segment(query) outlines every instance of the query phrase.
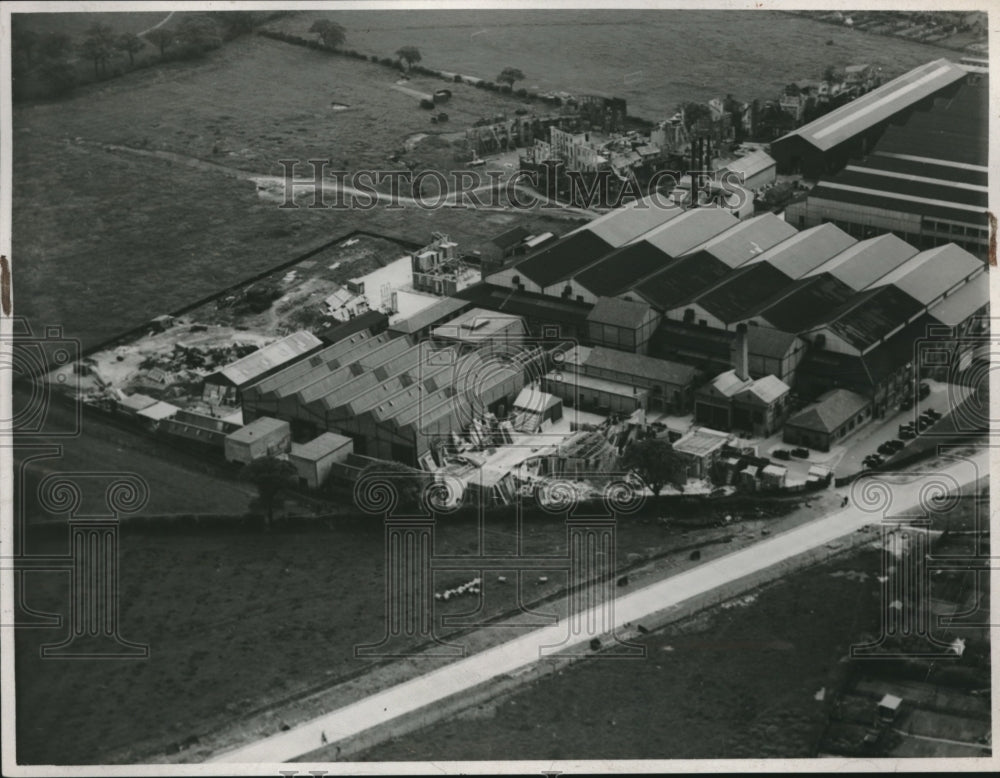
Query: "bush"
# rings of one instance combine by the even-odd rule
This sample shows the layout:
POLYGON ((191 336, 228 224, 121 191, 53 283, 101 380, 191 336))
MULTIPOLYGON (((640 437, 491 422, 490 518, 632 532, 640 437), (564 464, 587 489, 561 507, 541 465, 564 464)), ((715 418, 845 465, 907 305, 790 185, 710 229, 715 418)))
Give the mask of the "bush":
POLYGON ((420 106, 421 108, 430 110, 434 108, 434 101, 426 99, 422 99, 420 102, 420 106))
POLYGON ((370 56, 370 61, 374 63, 378 63, 380 61, 379 60, 378 56, 374 54, 370 56))
POLYGON ((524 88, 518 88, 515 93, 518 97, 525 98, 528 96, 528 91, 524 88))
POLYGON ((454 83, 462 83, 463 80, 461 76, 456 74, 453 78, 454 83))

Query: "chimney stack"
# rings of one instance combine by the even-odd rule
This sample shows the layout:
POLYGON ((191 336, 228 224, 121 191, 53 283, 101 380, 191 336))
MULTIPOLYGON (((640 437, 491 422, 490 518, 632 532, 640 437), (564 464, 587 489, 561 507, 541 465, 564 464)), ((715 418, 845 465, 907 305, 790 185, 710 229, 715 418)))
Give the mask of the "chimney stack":
POLYGON ((735 351, 734 356, 734 370, 737 377, 744 381, 749 379, 748 362, 748 350, 747 327, 747 323, 740 323, 736 329, 736 340, 734 346, 735 351))

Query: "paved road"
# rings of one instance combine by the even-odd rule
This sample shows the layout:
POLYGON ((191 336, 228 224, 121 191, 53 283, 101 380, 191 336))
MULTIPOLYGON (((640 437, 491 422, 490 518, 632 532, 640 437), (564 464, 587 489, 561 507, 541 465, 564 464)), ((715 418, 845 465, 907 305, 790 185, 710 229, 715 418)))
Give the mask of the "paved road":
MULTIPOLYGON (((324 743, 332 744, 472 688, 488 680, 526 668, 539 659, 540 647, 562 643, 564 648, 589 641, 591 635, 582 635, 565 643, 567 626, 558 624, 538 630, 390 688, 287 731, 213 757, 209 762, 270 763, 289 761, 321 748, 324 743)), ((846 509, 630 593, 615 600, 614 621, 616 628, 648 616, 853 533, 860 528, 879 521, 884 512, 866 512, 853 503, 846 509)), ((946 483, 949 476, 961 485, 972 483, 987 473, 988 457, 985 451, 971 460, 960 460, 928 476, 895 476, 889 516, 910 512, 920 504, 921 493, 928 485, 928 478, 937 478, 946 483)), ((852 494, 860 497, 864 485, 872 480, 868 478, 857 481, 852 494)))

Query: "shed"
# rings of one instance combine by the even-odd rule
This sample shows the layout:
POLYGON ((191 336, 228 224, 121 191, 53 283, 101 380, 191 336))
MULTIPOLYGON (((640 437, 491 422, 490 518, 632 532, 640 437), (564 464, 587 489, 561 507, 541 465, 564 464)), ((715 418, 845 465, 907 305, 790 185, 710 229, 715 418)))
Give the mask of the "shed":
POLYGON ((136 414, 142 410, 157 404, 157 400, 147 395, 139 393, 135 393, 130 395, 123 395, 119 400, 119 404, 122 409, 129 413, 136 414))
POLYGON ((149 422, 155 424, 174 415, 180 410, 178 407, 166 402, 161 401, 147 407, 141 409, 136 412, 137 416, 145 419, 149 422))
POLYGON ((354 445, 351 438, 329 432, 325 432, 312 440, 304 444, 292 444, 288 459, 296 469, 301 484, 310 488, 318 488, 324 484, 335 464, 344 462, 353 451, 354 445))
POLYGON ((877 709, 879 718, 886 721, 891 721, 895 719, 898 714, 900 708, 903 701, 900 697, 890 694, 885 694, 878 704, 877 709))
POLYGON ((518 395, 514 402, 513 407, 516 417, 515 426, 518 430, 526 432, 535 432, 546 422, 557 422, 563 417, 563 404, 560 398, 531 386, 525 386, 518 395))
POLYGON ((322 341, 310 332, 302 330, 291 334, 231 363, 220 370, 206 377, 204 391, 205 400, 218 404, 239 401, 239 390, 251 383, 273 373, 294 361, 314 351, 323 345, 322 341))
POLYGON ((287 452, 290 444, 290 427, 289 422, 269 417, 260 417, 249 424, 240 428, 225 438, 225 456, 227 461, 247 464, 258 458, 287 452))
POLYGON ((787 468, 777 465, 771 464, 762 468, 760 475, 763 488, 782 488, 785 486, 787 477, 787 468))

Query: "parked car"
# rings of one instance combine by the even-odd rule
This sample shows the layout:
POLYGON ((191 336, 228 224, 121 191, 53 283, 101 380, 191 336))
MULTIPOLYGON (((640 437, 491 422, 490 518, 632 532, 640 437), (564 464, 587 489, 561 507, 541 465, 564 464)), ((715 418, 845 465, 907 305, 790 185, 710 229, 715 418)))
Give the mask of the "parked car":
POLYGON ((876 454, 869 454, 863 461, 864 466, 869 467, 876 467, 882 464, 883 458, 876 454))
POLYGON ((935 421, 939 420, 942 415, 933 408, 928 408, 924 410, 924 414, 929 418, 935 421))
POLYGON ((903 440, 910 440, 916 438, 917 434, 915 430, 911 427, 906 429, 901 429, 899 433, 899 438, 903 440))
POLYGON ((879 446, 877 450, 879 454, 886 455, 891 455, 893 452, 893 448, 890 442, 886 441, 879 446))
POLYGON ((777 459, 785 461, 789 460, 791 456, 789 450, 783 449, 776 449, 772 452, 772 456, 777 459))
POLYGON ((894 439, 887 442, 894 453, 899 451, 904 448, 906 444, 902 440, 898 439, 894 439))
POLYGON ((800 447, 791 450, 791 456, 798 458, 805 459, 809 457, 809 450, 806 448, 800 447))
POLYGON ((929 385, 924 382, 920 382, 918 389, 918 395, 921 400, 925 399, 929 395, 931 390, 929 385))

